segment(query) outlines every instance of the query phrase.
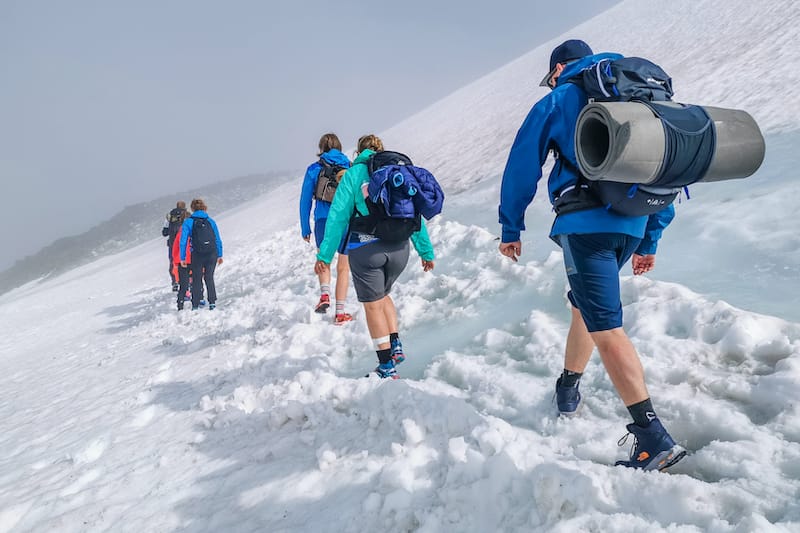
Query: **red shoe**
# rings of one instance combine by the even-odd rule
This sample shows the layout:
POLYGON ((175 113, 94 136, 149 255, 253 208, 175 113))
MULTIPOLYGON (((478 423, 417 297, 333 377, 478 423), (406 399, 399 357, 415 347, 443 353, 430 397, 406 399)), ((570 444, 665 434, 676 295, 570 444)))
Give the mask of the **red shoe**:
POLYGON ((345 323, 346 322, 352 321, 353 319, 352 315, 347 313, 340 313, 335 315, 334 321, 334 325, 341 325, 345 323))
POLYGON ((327 294, 322 294, 318 303, 315 308, 315 313, 326 313, 328 308, 330 307, 330 296, 327 294))

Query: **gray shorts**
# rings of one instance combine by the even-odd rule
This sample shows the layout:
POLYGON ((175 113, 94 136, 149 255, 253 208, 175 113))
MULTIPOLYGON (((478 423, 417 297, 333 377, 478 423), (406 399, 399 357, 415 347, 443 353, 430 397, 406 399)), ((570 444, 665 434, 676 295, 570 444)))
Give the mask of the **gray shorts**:
POLYGON ((378 301, 389 294, 393 284, 406 267, 410 252, 409 240, 399 242, 390 243, 378 241, 353 249, 349 251, 351 273, 355 290, 359 302, 369 302, 378 301))

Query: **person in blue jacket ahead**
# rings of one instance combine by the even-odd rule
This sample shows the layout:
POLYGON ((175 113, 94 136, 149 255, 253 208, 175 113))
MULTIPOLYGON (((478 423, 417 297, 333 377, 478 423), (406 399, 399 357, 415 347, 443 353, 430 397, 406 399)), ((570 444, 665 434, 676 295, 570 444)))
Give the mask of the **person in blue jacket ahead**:
MULTIPOLYGON (((318 251, 323 240, 331 202, 326 201, 315 197, 315 191, 322 167, 322 161, 334 166, 346 169, 350 167, 350 161, 342 152, 342 145, 337 135, 333 133, 326 133, 319 140, 319 156, 321 161, 315 162, 308 167, 303 180, 299 207, 302 239, 310 243, 311 229, 309 222, 313 201, 314 207, 314 233, 315 241, 318 251)), ((334 324, 339 325, 352 320, 352 316, 344 311, 347 295, 350 269, 344 238, 338 250, 336 285, 335 293, 336 301, 334 324)), ((330 291, 331 275, 329 270, 318 274, 321 296, 315 307, 315 313, 325 313, 330 306, 330 291)))
MULTIPOLYGON (((614 385, 633 418, 627 429, 636 438, 629 461, 618 461, 617 465, 660 471, 682 459, 687 452, 673 440, 656 416, 645 383, 643 367, 636 351, 623 329, 619 276, 620 269, 631 257, 633 273, 639 275, 654 269, 657 244, 663 230, 675 216, 672 205, 653 215, 634 217, 617 215, 601 206, 557 215, 549 235, 562 249, 570 289, 568 297, 572 307, 572 319, 566 343, 564 370, 556 382, 556 400, 560 414, 570 416, 576 414, 581 404, 579 381, 595 346, 614 385)), ((594 54, 585 41, 569 40, 553 49, 550 60, 550 71, 542 82, 553 90, 534 105, 519 130, 510 151, 502 179, 499 221, 502 226, 500 253, 516 262, 522 251, 520 232, 525 230, 524 213, 537 191, 542 168, 550 151, 555 151, 556 159, 547 183, 550 202, 578 181, 574 137, 578 115, 588 100, 585 91, 568 79, 605 57, 620 57, 615 54, 594 54)))
POLYGON ((190 267, 192 274, 192 309, 197 311, 201 302, 203 291, 203 282, 205 281, 209 305, 209 310, 215 310, 217 297, 214 279, 214 274, 216 266, 223 263, 223 245, 216 222, 207 213, 207 207, 203 199, 193 199, 190 205, 192 213, 184 222, 181 228, 179 255, 181 267, 186 268, 187 244, 191 237, 191 262, 190 267))

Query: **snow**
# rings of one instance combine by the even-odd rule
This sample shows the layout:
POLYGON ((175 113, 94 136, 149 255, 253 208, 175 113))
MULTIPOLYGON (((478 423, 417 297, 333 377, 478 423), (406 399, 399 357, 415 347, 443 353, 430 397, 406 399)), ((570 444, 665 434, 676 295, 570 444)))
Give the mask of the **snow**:
POLYGON ((401 381, 361 377, 376 364, 365 322, 351 289, 350 306, 356 321, 340 327, 310 311, 317 294, 313 247, 301 240, 296 219, 299 183, 280 186, 241 209, 217 215, 227 254, 216 275, 220 298, 218 310, 176 313, 165 275, 163 241, 155 240, 41 283, 32 283, 6 294, 0 312, 0 531, 522 531, 695 532, 800 531, 800 244, 794 206, 800 110, 787 99, 797 80, 800 7, 791 1, 673 1, 669 14, 655 2, 629 0, 459 91, 385 133, 386 146, 404 151, 437 174, 447 193, 445 213, 429 225, 438 258, 434 272, 423 273, 415 253, 394 291, 408 360, 400 366, 401 381), (654 274, 635 278, 623 269, 625 326, 640 353, 657 413, 690 455, 667 473, 646 473, 613 466, 628 450, 615 446, 630 419, 595 354, 581 384, 587 402, 580 416, 566 420, 554 416, 553 385, 561 366, 569 317, 561 253, 546 237, 552 216, 541 197, 529 209, 520 265, 497 254, 499 179, 512 138, 530 105, 543 93, 536 87, 553 44, 579 35, 595 46, 654 58, 672 74, 682 100, 748 109, 767 135, 768 156, 760 173, 746 180, 697 186, 664 236, 654 274))

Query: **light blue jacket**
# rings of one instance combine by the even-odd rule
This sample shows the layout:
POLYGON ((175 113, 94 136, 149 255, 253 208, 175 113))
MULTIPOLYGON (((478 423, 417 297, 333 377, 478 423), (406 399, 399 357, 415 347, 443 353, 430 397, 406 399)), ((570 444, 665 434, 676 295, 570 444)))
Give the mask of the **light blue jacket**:
MULTIPOLYGON (((301 230, 301 236, 305 238, 311 234, 311 229, 309 221, 313 201, 314 191, 319 173, 322 165, 317 161, 312 164, 308 167, 304 177, 301 193, 299 206, 301 230)), ((342 152, 336 149, 331 149, 320 156, 328 162, 346 168, 350 168, 350 161, 342 152)), ((328 218, 328 214, 331 204, 321 200, 317 200, 314 209, 314 221, 328 218)))
MULTIPOLYGON (((568 159, 571 165, 564 165, 557 159, 548 178, 547 186, 551 205, 556 193, 577 181, 577 177, 569 168, 577 168, 574 141, 575 129, 579 113, 589 100, 581 87, 567 81, 586 67, 604 58, 620 58, 619 54, 597 54, 569 64, 559 76, 556 88, 534 105, 520 128, 510 151, 502 179, 499 221, 502 226, 502 242, 514 242, 520 240, 520 232, 525 230, 524 217, 525 211, 537 192, 537 184, 542 175, 542 168, 551 149, 557 149, 561 157, 568 159)), ((551 229, 550 237, 566 234, 620 233, 642 238, 636 253, 643 255, 655 253, 663 230, 674 217, 674 206, 670 206, 651 216, 629 217, 615 214, 602 207, 573 212, 557 216, 551 229)))
MULTIPOLYGON (((223 257, 223 247, 219 231, 215 221, 203 210, 198 210, 193 212, 191 216, 185 220, 182 226, 180 242, 180 260, 185 262, 187 242, 191 236, 194 222, 193 218, 207 218, 214 232, 215 236, 217 252, 218 257, 223 257)), ((194 254, 194 249, 192 246, 192 251, 194 254)))

